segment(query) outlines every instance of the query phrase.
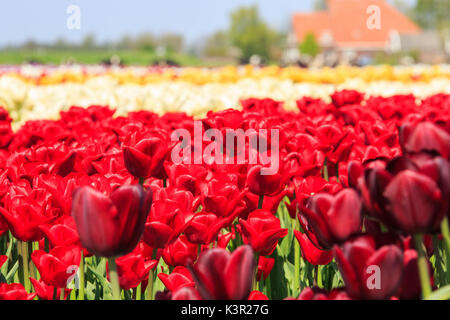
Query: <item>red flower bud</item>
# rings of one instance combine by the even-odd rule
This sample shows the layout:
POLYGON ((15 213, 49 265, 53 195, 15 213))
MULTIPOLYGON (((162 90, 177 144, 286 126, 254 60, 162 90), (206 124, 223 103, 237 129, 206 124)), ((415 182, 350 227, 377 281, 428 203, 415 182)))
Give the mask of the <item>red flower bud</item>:
POLYGON ((302 233, 294 229, 294 234, 299 243, 301 251, 302 257, 306 260, 313 265, 327 265, 332 261, 333 257, 333 250, 322 250, 317 248, 309 239, 306 234, 302 234, 302 233))
POLYGON ((235 250, 232 254, 224 249, 211 249, 203 252, 196 263, 191 269, 192 275, 197 286, 198 291, 204 300, 243 300, 248 298, 254 276, 255 261, 253 251, 250 246, 244 245, 235 250))
POLYGON ((279 239, 285 237, 288 233, 288 229, 281 228, 279 219, 269 212, 262 210, 256 210, 249 214, 247 220, 239 219, 240 229, 244 242, 251 245, 254 251, 258 252, 261 255, 270 255, 275 249, 279 239))
POLYGON ((144 191, 140 185, 120 187, 107 196, 88 187, 77 188, 74 192, 72 206, 72 215, 75 220, 82 245, 90 252, 96 255, 107 257, 124 255, 130 252, 135 248, 143 233, 146 219, 149 212, 152 199, 152 191, 144 191))
POLYGON ((28 294, 22 284, 14 283, 15 284, 0 283, 0 300, 33 300, 37 294, 35 293, 28 294))
POLYGON ((403 267, 403 255, 400 249, 394 245, 385 245, 377 249, 374 240, 369 237, 361 237, 352 241, 346 242, 342 248, 335 246, 335 255, 338 266, 345 283, 347 291, 352 298, 357 299, 388 299, 394 295, 401 284, 403 267))
POLYGON ((326 193, 319 193, 304 201, 300 209, 300 215, 299 220, 306 234, 316 247, 330 249, 334 243, 341 243, 354 234, 360 231, 362 222, 361 207, 361 201, 357 193, 352 189, 343 189, 334 196, 326 193))

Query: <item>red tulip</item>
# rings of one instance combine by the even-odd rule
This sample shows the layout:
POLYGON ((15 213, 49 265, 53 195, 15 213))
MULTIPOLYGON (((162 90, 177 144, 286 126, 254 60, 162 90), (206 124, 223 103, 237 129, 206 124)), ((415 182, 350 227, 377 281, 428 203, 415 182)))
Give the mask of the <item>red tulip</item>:
POLYGON ((107 257, 124 255, 132 251, 136 246, 143 233, 146 219, 149 211, 152 199, 152 191, 144 191, 140 185, 133 186, 124 186, 117 189, 107 196, 88 187, 79 188, 74 192, 72 206, 72 212, 78 231, 82 245, 92 253, 101 256, 107 257))
MULTIPOLYGON (((260 197, 257 195, 247 191, 244 195, 243 200, 245 207, 242 207, 242 211, 239 212, 239 217, 246 219, 250 213, 258 209, 260 197)), ((288 194, 288 190, 286 189, 274 196, 264 196, 263 200, 262 209, 276 215, 279 206, 284 197, 288 194)))
POLYGON ((4 208, 0 206, 0 214, 4 220, 8 225, 9 229, 14 237, 22 241, 39 241, 43 236, 43 232, 38 228, 42 225, 50 222, 56 218, 61 214, 61 210, 52 206, 51 199, 51 195, 43 189, 38 189, 28 190, 25 188, 12 186, 4 200, 4 208))
POLYGON ((186 287, 194 287, 195 285, 189 270, 185 267, 181 266, 176 266, 170 274, 160 273, 158 277, 169 291, 174 292, 181 288, 186 287))
MULTIPOLYGON (((128 290, 132 288, 136 288, 140 283, 148 279, 149 271, 154 268, 155 268, 158 262, 157 260, 146 260, 142 255, 138 254, 132 252, 116 259, 117 269, 119 280, 120 287, 124 290, 128 290)), ((109 275, 109 270, 107 274, 109 275)))
POLYGON ((48 240, 51 247, 62 246, 77 245, 81 245, 80 241, 74 220, 71 216, 65 216, 60 219, 56 221, 52 224, 44 224, 39 227, 42 231, 48 240))
POLYGON ((145 224, 144 241, 150 246, 154 248, 163 248, 172 243, 184 230, 188 225, 194 215, 192 211, 193 206, 192 204, 193 198, 190 192, 181 191, 182 197, 178 198, 162 199, 154 201, 150 211, 149 217, 147 223, 145 224))
POLYGON ((352 104, 360 104, 361 102, 364 98, 364 94, 354 90, 341 90, 343 91, 338 91, 334 92, 331 96, 333 103, 336 107, 341 107, 345 105, 352 104))
POLYGON ((204 210, 215 214, 220 217, 227 217, 234 214, 238 207, 244 195, 244 192, 240 191, 237 185, 216 179, 212 178, 205 186, 201 199, 202 199, 202 205, 204 210))
POLYGON ((31 254, 31 258, 39 272, 41 278, 47 285, 59 288, 65 288, 68 280, 73 274, 77 272, 81 256, 79 247, 75 246, 69 246, 67 247, 56 247, 52 249, 47 253, 41 250, 36 250, 31 254))
POLYGON ((300 294, 297 300, 351 300, 351 299, 345 291, 339 289, 335 289, 330 292, 327 292, 326 290, 318 288, 319 287, 315 287, 311 288, 305 288, 300 294))
POLYGON ((184 233, 189 241, 196 244, 208 244, 212 241, 217 240, 218 234, 222 228, 229 226, 233 222, 237 215, 230 216, 225 219, 218 218, 215 214, 210 213, 206 212, 200 212, 196 213, 184 231, 184 233))
POLYGON ((249 169, 247 176, 246 184, 250 192, 259 195, 269 196, 273 196, 277 194, 283 190, 287 178, 278 172, 273 174, 263 174, 262 170, 264 167, 260 165, 254 165, 249 169))
POLYGON ((179 238, 165 248, 162 253, 162 256, 167 265, 172 266, 185 266, 191 261, 195 261, 198 251, 198 246, 192 243, 191 244, 183 234, 179 238))
POLYGON ((156 134, 156 133, 151 136, 143 139, 139 141, 135 141, 136 137, 133 135, 128 144, 123 147, 123 154, 125 166, 132 175, 138 178, 146 178, 151 176, 160 179, 166 178, 167 176, 163 166, 164 162, 169 154, 171 149, 170 148, 167 139, 161 134, 156 134))
POLYGON ((257 210, 249 214, 247 220, 239 219, 241 232, 244 242, 251 245, 254 251, 258 252, 261 255, 270 255, 275 249, 279 239, 285 237, 288 233, 288 229, 281 228, 279 219, 269 212, 261 210, 257 210))
POLYGON ((241 300, 245 299, 249 296, 253 278, 255 265, 253 250, 248 246, 241 246, 232 253, 222 249, 212 249, 202 252, 196 264, 191 268, 191 272, 197 287, 199 293, 203 299, 210 300, 241 300))
POLYGON ((309 239, 306 234, 302 234, 302 233, 294 229, 294 234, 299 243, 302 256, 308 262, 313 265, 327 265, 332 261, 333 257, 333 250, 322 250, 317 248, 309 239))
POLYGON ((36 293, 40 300, 56 300, 60 299, 61 295, 61 290, 64 290, 64 300, 66 300, 72 289, 68 289, 58 288, 45 284, 45 282, 41 280, 37 280, 32 278, 30 278, 30 280, 33 286, 36 293), (56 295, 55 292, 55 288, 56 290, 56 295))
POLYGON ((301 206, 299 219, 303 229, 316 247, 321 248, 329 249, 336 243, 341 243, 354 234, 360 231, 362 222, 361 209, 361 202, 357 193, 351 189, 344 189, 333 196, 325 193, 317 194, 308 199, 304 200, 301 206))
POLYGON ((11 284, 4 283, 0 283, 0 300, 32 300, 36 297, 36 293, 32 293, 28 294, 24 288, 22 284, 15 283, 11 284))
POLYGON ((169 178, 170 185, 183 189, 190 192, 195 195, 200 195, 202 188, 205 179, 208 174, 208 170, 204 166, 200 165, 196 165, 174 164, 170 162, 166 162, 164 166, 169 178))
POLYGON ((258 291, 252 291, 249 296, 247 300, 257 300, 255 301, 262 300, 269 300, 267 296, 262 293, 258 291))
POLYGON ((366 236, 355 239, 356 240, 346 242, 342 248, 335 246, 335 256, 348 293, 353 299, 387 299, 393 296, 401 284, 403 268, 403 255, 400 249, 394 245, 385 245, 379 248, 376 248, 374 239, 366 236))
POLYGON ((272 270, 275 263, 275 259, 273 258, 267 258, 263 256, 260 256, 258 262, 256 279, 257 281, 266 280, 272 270))

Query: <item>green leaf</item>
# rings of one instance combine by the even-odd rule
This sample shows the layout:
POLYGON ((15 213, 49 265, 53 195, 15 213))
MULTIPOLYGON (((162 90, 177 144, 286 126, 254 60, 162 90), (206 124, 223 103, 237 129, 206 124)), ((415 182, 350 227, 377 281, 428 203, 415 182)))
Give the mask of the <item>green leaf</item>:
POLYGON ((7 283, 11 283, 12 280, 19 267, 19 261, 16 261, 16 262, 9 272, 8 273, 5 278, 7 283))
POLYGON ((450 300, 450 285, 447 285, 431 293, 430 296, 425 300, 450 300))
POLYGON ((285 298, 289 295, 288 288, 288 282, 286 279, 284 269, 284 259, 278 255, 277 250, 270 256, 275 259, 275 263, 270 275, 270 283, 272 294, 272 299, 277 300, 281 300, 285 298))
POLYGON ((13 239, 12 237, 10 242, 9 242, 7 250, 5 254, 8 258, 5 262, 1 268, 1 273, 4 275, 6 275, 8 270, 9 262, 11 258, 11 256, 13 245, 13 239))
POLYGON ((284 272, 287 283, 289 287, 289 294, 293 296, 297 296, 298 294, 298 289, 300 288, 295 288, 294 285, 295 269, 295 265, 290 262, 286 260, 283 265, 284 272))
POLYGON ((293 233, 292 229, 289 229, 288 234, 282 239, 280 243, 276 248, 277 251, 280 256, 284 258, 287 258, 291 252, 292 245, 293 241, 293 233))
POLYGON ((110 284, 108 283, 106 278, 104 275, 104 273, 100 274, 99 272, 89 265, 88 267, 87 265, 87 270, 93 274, 96 278, 96 279, 100 284, 102 289, 104 290, 104 295, 105 293, 107 294, 111 292, 110 284))

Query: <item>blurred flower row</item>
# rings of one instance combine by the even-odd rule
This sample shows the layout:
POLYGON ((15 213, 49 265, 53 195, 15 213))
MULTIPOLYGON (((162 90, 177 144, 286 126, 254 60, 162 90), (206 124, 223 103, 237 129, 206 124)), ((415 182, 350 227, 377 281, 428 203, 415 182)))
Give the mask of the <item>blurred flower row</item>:
POLYGON ((251 131, 265 141, 267 150, 256 149, 259 155, 277 146, 279 154, 279 168, 273 175, 262 174, 268 163, 237 162, 238 155, 256 152, 249 135, 235 149, 205 134, 195 135, 197 121, 183 112, 160 115, 147 111, 130 112, 127 116, 113 117, 114 111, 106 107, 73 108, 60 112, 60 119, 28 121, 15 132, 11 129, 11 118, 3 108, 0 115, 0 261, 0 299, 334 299, 447 299, 450 286, 450 237, 449 233, 450 165, 450 95, 439 94, 423 99, 410 95, 371 97, 356 91, 345 90, 333 93, 328 101, 307 97, 296 100, 297 112, 287 111, 279 100, 253 98, 241 101, 241 110, 230 109, 208 113, 200 122, 202 131, 213 129, 218 133, 251 131), (172 134, 177 128, 193 138, 182 142, 185 163, 174 161, 173 152, 180 143, 172 134), (218 163, 201 151, 207 148, 226 159, 225 163, 218 163), (279 131, 279 142, 262 133, 262 129, 279 131))
POLYGON ((437 77, 450 78, 450 68, 446 65, 437 65, 433 66, 419 65, 405 67, 384 65, 361 67, 340 66, 335 68, 328 68, 308 69, 297 67, 283 67, 275 66, 257 67, 249 65, 243 66, 228 66, 216 68, 186 67, 182 68, 166 67, 119 67, 74 65, 53 67, 36 65, 23 65, 0 68, 0 75, 7 75, 16 77, 33 84, 40 85, 56 84, 70 82, 83 83, 93 78, 106 76, 121 84, 145 84, 166 81, 182 81, 200 85, 214 82, 223 83, 231 83, 246 79, 258 79, 270 77, 297 82, 304 82, 338 84, 354 78, 359 78, 367 82, 376 81, 399 81, 408 83, 420 81, 427 82, 437 77))
POLYGON ((450 94, 450 79, 446 77, 434 77, 427 81, 417 81, 409 83, 398 81, 384 80, 367 82, 361 78, 348 79, 341 83, 296 82, 289 78, 277 77, 246 78, 227 83, 213 81, 200 85, 190 81, 175 81, 170 79, 148 84, 139 84, 132 81, 120 81, 111 75, 102 75, 88 78, 84 83, 58 81, 51 85, 38 85, 10 75, 0 76, 0 104, 6 108, 13 119, 15 128, 28 120, 41 119, 58 119, 60 110, 67 110, 73 105, 85 107, 92 105, 109 105, 117 110, 116 115, 126 116, 129 111, 146 110, 162 115, 167 112, 181 112, 203 118, 209 110, 218 111, 228 108, 240 108, 240 101, 251 97, 268 98, 283 101, 285 109, 296 110, 296 101, 301 97, 308 97, 319 98, 327 102, 331 102, 330 95, 337 90, 349 89, 361 91, 371 96, 390 96, 398 94, 413 94, 418 98, 423 98, 440 93, 450 94))

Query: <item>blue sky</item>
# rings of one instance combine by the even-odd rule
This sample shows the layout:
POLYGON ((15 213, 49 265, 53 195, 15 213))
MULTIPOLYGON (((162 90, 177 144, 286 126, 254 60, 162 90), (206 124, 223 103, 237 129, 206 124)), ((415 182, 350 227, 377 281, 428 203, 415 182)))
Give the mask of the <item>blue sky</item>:
POLYGON ((98 41, 116 40, 125 34, 133 35, 147 31, 157 33, 169 31, 183 33, 188 42, 196 41, 218 29, 228 27, 229 13, 234 9, 243 5, 257 4, 261 14, 268 23, 277 28, 287 30, 290 25, 291 14, 296 11, 310 11, 312 4, 312 0, 158 0, 127 0, 123 1, 111 0, 15 0, 2 2, 0 9, 0 46, 21 43, 30 39, 46 42, 54 41, 57 37, 62 37, 72 42, 81 41, 85 35, 93 33, 98 41), (81 30, 69 30, 66 26, 68 15, 65 10, 70 4, 78 5, 81 10, 81 30))

